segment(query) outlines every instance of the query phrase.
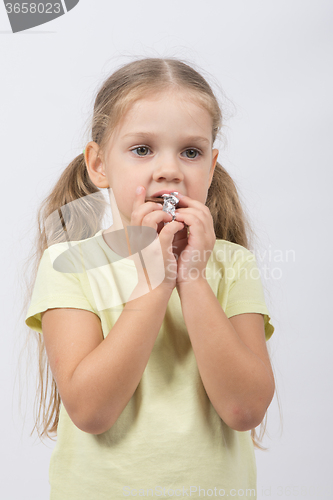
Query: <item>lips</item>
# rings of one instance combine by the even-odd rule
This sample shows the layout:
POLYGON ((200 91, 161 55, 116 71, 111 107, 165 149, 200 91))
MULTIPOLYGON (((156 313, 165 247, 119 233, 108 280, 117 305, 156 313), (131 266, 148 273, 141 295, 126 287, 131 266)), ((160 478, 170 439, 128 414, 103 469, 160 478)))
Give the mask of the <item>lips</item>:
POLYGON ((164 194, 169 194, 178 190, 176 189, 172 190, 161 190, 149 196, 152 197, 159 197, 163 195, 164 194))

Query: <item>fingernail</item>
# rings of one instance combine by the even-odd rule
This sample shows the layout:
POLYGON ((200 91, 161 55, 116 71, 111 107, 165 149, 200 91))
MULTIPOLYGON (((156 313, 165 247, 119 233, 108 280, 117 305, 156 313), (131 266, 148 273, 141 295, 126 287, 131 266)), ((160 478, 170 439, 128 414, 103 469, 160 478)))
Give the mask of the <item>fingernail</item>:
POLYGON ((177 196, 180 200, 181 199, 185 196, 183 195, 179 193, 178 192, 177 196))
POLYGON ((138 194, 138 195, 142 193, 143 191, 143 187, 142 186, 138 186, 136 189, 136 194, 138 194))

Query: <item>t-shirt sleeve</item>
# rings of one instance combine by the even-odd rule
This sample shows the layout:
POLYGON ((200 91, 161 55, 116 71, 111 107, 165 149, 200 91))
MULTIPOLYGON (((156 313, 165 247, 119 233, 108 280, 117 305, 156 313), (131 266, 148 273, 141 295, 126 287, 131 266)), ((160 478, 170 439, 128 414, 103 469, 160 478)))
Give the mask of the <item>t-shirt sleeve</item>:
POLYGON ((260 271, 257 265, 255 255, 244 247, 236 252, 237 254, 232 270, 232 279, 229 290, 227 305, 225 312, 228 318, 239 314, 248 313, 260 313, 264 315, 265 337, 267 341, 272 335, 274 331, 266 304, 260 271))
POLYGON ((48 247, 43 254, 39 264, 30 303, 25 320, 26 325, 37 332, 42 333, 41 322, 41 313, 50 308, 75 308, 84 309, 96 313, 84 292, 80 277, 80 273, 61 272, 54 269, 51 255, 48 247))

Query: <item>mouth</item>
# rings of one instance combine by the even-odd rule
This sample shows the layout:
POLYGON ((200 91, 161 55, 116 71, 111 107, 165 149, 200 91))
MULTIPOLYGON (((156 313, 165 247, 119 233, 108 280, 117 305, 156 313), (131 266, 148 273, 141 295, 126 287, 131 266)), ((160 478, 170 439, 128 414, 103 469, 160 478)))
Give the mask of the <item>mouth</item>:
POLYGON ((171 194, 173 192, 179 192, 175 190, 161 190, 151 195, 150 197, 155 198, 160 197, 164 194, 171 194))
MULTIPOLYGON (((179 205, 178 191, 164 190, 162 190, 155 193, 151 196, 145 198, 145 202, 153 202, 158 203, 164 206, 165 208, 165 201, 166 203, 165 195, 170 195, 171 193, 175 193, 175 196, 177 200, 177 202, 174 207, 180 206, 179 205)), ((172 204, 174 204, 176 200, 173 200, 172 204)), ((171 205, 167 202, 167 206, 171 205)))

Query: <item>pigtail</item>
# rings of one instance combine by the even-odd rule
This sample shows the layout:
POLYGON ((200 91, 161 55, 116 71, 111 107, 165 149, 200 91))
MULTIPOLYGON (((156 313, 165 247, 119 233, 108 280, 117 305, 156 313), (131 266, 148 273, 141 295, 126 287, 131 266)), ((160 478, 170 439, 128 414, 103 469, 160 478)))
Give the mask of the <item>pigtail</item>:
POLYGON ((208 193, 206 204, 210 210, 214 223, 216 238, 226 240, 243 246, 249 249, 249 239, 248 235, 252 235, 252 230, 241 205, 238 192, 235 184, 231 177, 218 161, 215 168, 213 178, 208 193))
MULTIPOLYGON (((37 240, 36 250, 26 261, 26 271, 30 264, 32 268, 30 283, 26 282, 27 292, 23 306, 22 311, 26 310, 31 298, 40 260, 45 250, 50 246, 57 243, 68 241, 76 241, 91 237, 100 229, 107 203, 102 193, 91 181, 87 171, 84 155, 80 153, 65 169, 50 193, 41 204, 37 214, 37 240)), ((31 434, 36 430, 40 439, 47 437, 51 438, 56 432, 58 425, 61 399, 49 365, 42 334, 32 330, 35 341, 35 345, 39 362, 38 366, 37 387, 34 407, 35 421, 31 434)), ((22 274, 26 276, 28 272, 22 274)))
POLYGON ((101 224, 107 205, 105 198, 98 188, 93 184, 89 177, 85 162, 84 155, 80 153, 68 166, 63 172, 58 181, 49 195, 43 202, 38 213, 38 225, 41 238, 40 242, 41 246, 40 250, 42 255, 43 251, 50 245, 68 240, 75 241, 92 237, 97 231, 101 229, 101 224), (57 215, 54 217, 49 217, 53 214, 57 215), (58 214, 54 213, 58 210, 58 214), (61 222, 59 225, 59 218, 61 222))

